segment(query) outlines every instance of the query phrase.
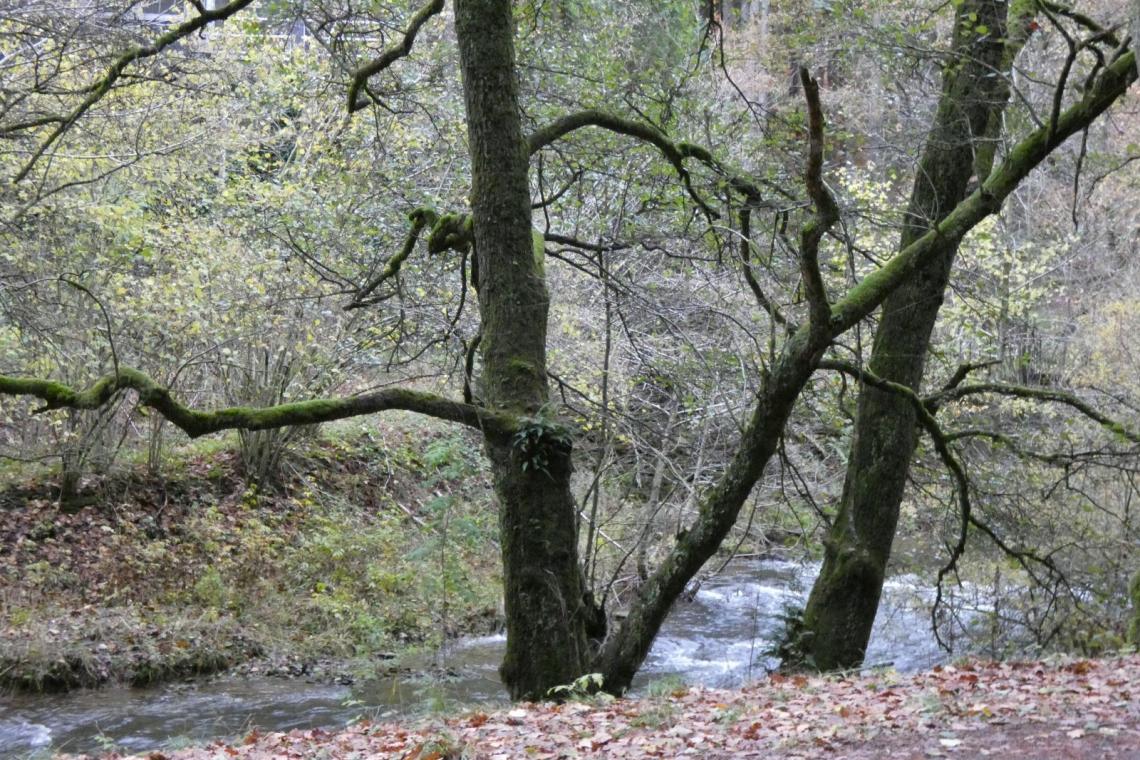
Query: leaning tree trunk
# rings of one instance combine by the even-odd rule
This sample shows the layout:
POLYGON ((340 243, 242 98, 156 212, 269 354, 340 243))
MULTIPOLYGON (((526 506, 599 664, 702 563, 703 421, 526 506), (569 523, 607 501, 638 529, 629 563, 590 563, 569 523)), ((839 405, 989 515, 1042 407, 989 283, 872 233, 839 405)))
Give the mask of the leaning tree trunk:
MULTIPOLYGON (((804 612, 803 623, 784 665, 804 665, 824 670, 854 667, 862 663, 878 607, 910 463, 916 444, 916 416, 910 401, 896 394, 866 386, 862 387, 841 502, 825 544, 825 560, 804 612)), ((970 0, 959 7, 956 19, 953 64, 946 69, 939 106, 917 171, 899 249, 911 245, 965 198, 972 174, 983 181, 992 168, 997 127, 1009 95, 1006 72, 1028 29, 1028 19, 1011 12, 1009 39, 1006 33, 1006 2, 997 0, 970 0)), ((940 308, 959 241, 954 239, 943 242, 934 256, 884 302, 868 368, 877 376, 917 390, 922 380, 929 340, 940 308)))
POLYGON ((843 333, 865 318, 931 260, 939 258, 941 240, 959 240, 980 221, 999 210, 1006 197, 1059 145, 1089 124, 1122 96, 1137 77, 1135 57, 1129 52, 1112 63, 1075 104, 1064 112, 1052 127, 1040 127, 1015 146, 981 188, 953 209, 937 227, 913 242, 877 272, 865 278, 832 306, 828 329, 818 338, 810 325, 802 325, 784 345, 757 395, 749 422, 725 473, 701 498, 698 513, 692 525, 680 534, 670 553, 638 591, 627 616, 618 629, 606 639, 592 666, 605 676, 605 690, 622 693, 643 660, 673 602, 731 529, 748 494, 774 453, 791 410, 832 337, 843 333))
POLYGON ((511 0, 455 0, 455 12, 463 78, 472 170, 471 199, 479 277, 477 285, 482 322, 482 396, 488 407, 531 417, 533 424, 511 440, 487 438, 499 509, 506 607, 507 649, 500 673, 513 699, 542 698, 552 686, 568 683, 585 672, 588 659, 587 621, 593 619, 593 607, 585 600, 577 553, 576 512, 570 486, 571 456, 569 441, 539 415, 548 398, 545 350, 549 301, 541 268, 533 249, 528 174, 528 149, 521 131, 514 57, 511 0))

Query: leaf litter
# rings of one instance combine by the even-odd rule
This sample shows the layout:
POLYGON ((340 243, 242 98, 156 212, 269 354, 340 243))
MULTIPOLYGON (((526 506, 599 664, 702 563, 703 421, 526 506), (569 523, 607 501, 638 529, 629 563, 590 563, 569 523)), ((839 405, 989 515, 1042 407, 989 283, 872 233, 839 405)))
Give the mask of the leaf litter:
MULTIPOLYGON (((475 712, 402 724, 363 721, 339 730, 314 729, 264 733, 255 730, 243 737, 193 748, 131 756, 131 760, 209 760, 289 758, 432 760, 481 760, 601 758, 832 758, 836 759, 974 757, 1027 758, 1140 758, 1140 654, 1097 660, 1063 658, 1025 662, 966 662, 908 675, 885 671, 843 676, 774 675, 737 691, 684 686, 662 696, 633 699, 594 698, 560 704, 522 704, 494 712, 475 712)), ((125 757, 112 752, 104 760, 125 757)))

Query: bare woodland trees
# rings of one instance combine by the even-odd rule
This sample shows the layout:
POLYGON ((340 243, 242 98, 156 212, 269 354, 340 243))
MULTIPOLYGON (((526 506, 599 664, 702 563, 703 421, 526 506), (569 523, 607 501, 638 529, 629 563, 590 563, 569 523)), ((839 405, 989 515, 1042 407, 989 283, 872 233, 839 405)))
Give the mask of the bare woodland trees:
MULTIPOLYGON (((820 368, 845 370, 866 383, 844 500, 830 540, 823 578, 806 616, 813 659, 822 666, 847 666, 860 660, 883 578, 916 425, 926 431, 955 477, 963 475, 933 416, 938 403, 917 397, 927 343, 958 244, 978 224, 998 211, 1023 180, 1072 136, 1087 128, 1124 95, 1137 76, 1135 53, 1113 36, 1094 29, 1078 48, 1096 51, 1082 88, 1067 86, 1068 61, 1048 115, 995 158, 996 122, 1010 96, 1003 76, 1034 13, 1026 6, 979 0, 959 5, 942 98, 914 186, 906 227, 896 254, 843 292, 829 285, 821 268, 821 248, 836 236, 842 213, 826 178, 827 99, 806 69, 797 75, 804 100, 802 193, 785 191, 796 203, 779 214, 804 303, 788 314, 749 276, 745 285, 772 324, 763 371, 747 378, 750 396, 737 442, 715 481, 697 495, 695 513, 633 595, 627 615, 607 628, 578 562, 579 511, 571 488, 574 443, 584 437, 550 404, 547 259, 532 230, 531 163, 546 152, 567 153, 581 131, 601 130, 658 154, 685 194, 696 246, 706 226, 724 225, 718 205, 732 210, 731 231, 750 246, 750 218, 772 208, 773 183, 732 167, 709 146, 673 138, 650 120, 591 107, 553 118, 525 136, 519 95, 515 22, 510 0, 456 0, 454 7, 470 171, 470 208, 440 213, 425 200, 410 215, 404 245, 347 298, 353 308, 377 304, 377 289, 394 285, 422 236, 431 253, 456 255, 478 298, 479 336, 466 345, 466 368, 475 375, 462 400, 406 387, 257 408, 199 409, 181 399, 178 390, 110 355, 103 376, 84 389, 31 370, 0 376, 0 393, 41 399, 42 411, 99 409, 126 392, 193 437, 229 429, 259 430, 404 409, 467 425, 483 434, 498 496, 509 644, 501 673, 513 698, 536 698, 584 673, 601 672, 607 691, 626 690, 672 605, 729 534, 757 482, 778 453, 788 420, 820 368), (873 359, 867 371, 840 361, 842 338, 883 307, 873 359)), ((239 15, 249 3, 235 1, 211 11, 194 4, 186 20, 139 42, 129 36, 94 66, 80 66, 65 81, 25 76, 7 91, 0 134, 21 148, 5 187, 10 226, 62 185, 51 185, 52 159, 102 100, 132 84, 144 65, 211 24, 239 15)), ((386 47, 348 72, 348 112, 388 107, 375 82, 423 43, 417 38, 445 11, 443 0, 433 0, 386 32, 386 47)), ((74 64, 68 47, 78 43, 40 32, 58 54, 59 70, 74 64)), ((151 71, 157 85, 177 86, 178 71, 151 71)), ((968 484, 959 481, 964 529, 969 523, 968 484)), ((1105 417, 1104 426, 1135 441, 1135 435, 1105 417)))

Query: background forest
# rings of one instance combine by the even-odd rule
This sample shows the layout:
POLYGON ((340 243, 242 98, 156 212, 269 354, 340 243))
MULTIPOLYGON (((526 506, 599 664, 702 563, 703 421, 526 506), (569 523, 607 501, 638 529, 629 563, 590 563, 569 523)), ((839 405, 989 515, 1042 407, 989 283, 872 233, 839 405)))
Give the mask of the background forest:
MULTIPOLYGON (((1043 650, 1109 652, 1128 643, 1130 581, 1140 569, 1137 467, 1140 126, 1126 12, 1115 0, 1078 3, 755 0, 744 2, 541 0, 513 3, 518 115, 529 153, 532 276, 550 295, 541 390, 524 402, 504 401, 524 380, 497 382, 492 294, 500 282, 481 222, 477 131, 462 11, 440 2, 89 3, 50 0, 5 4, 0 22, 0 455, 0 684, 33 688, 84 685, 125 677, 140 682, 221 667, 264 653, 298 658, 366 656, 509 623, 507 682, 513 696, 533 696, 595 668, 619 691, 643 659, 639 634, 614 633, 643 606, 690 595, 734 553, 826 560, 824 578, 851 553, 876 556, 870 585, 910 572, 937 588, 930 620, 941 641, 999 657, 1043 650), (1049 148, 947 254, 948 281, 929 295, 933 328, 900 378, 872 358, 886 306, 823 339, 763 462, 709 564, 677 549, 701 534, 755 426, 750 420, 804 336, 857 295, 916 238, 1016 160, 1039 132, 1049 148), (578 544, 564 559, 581 570, 550 598, 571 609, 567 646, 639 640, 521 675, 512 617, 548 619, 499 561, 546 529, 495 506, 565 476, 572 502, 546 493, 534 503, 571 511, 578 544), (897 459, 871 455, 902 488, 884 548, 846 545, 862 443, 875 439, 897 459), (939 138, 956 79, 998 89, 963 144, 939 138), (936 153, 960 157, 961 186, 917 213, 914 199, 936 153), (252 417, 251 410, 321 398, 341 401, 252 417), (208 420, 170 413, 169 398, 193 410, 236 409, 208 420), (1099 110, 1054 141, 1069 115, 1104 100, 1099 110), (865 411, 868 387, 905 411, 865 411), (895 420, 901 433, 862 427, 861 417, 895 420), (666 572, 692 560, 690 578, 666 572)), ((866 640, 836 654, 813 605, 788 612, 785 663, 833 668, 859 665, 866 640)))

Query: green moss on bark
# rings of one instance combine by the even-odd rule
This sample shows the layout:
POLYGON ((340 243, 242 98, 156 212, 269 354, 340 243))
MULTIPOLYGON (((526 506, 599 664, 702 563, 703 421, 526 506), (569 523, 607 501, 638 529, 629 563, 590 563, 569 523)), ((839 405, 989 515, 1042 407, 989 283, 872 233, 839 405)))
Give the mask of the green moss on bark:
MULTIPOLYGON (((483 356, 482 397, 489 408, 535 416, 547 404, 546 345, 549 298, 536 252, 531 220, 527 144, 522 134, 513 43, 514 31, 511 0, 457 0, 455 8, 472 164, 471 204, 483 338, 479 346, 483 356)), ((544 698, 552 687, 566 684, 585 674, 590 652, 587 628, 595 616, 585 596, 577 554, 576 506, 570 489, 571 447, 541 443, 541 467, 534 466, 536 453, 502 441, 488 441, 499 508, 508 643, 500 673, 513 699, 544 698)))
MULTIPOLYGON (((970 177, 975 171, 988 175, 988 167, 976 166, 974 143, 1001 114, 1009 93, 1004 79, 993 74, 1008 57, 1005 40, 1005 4, 996 0, 967 0, 958 10, 955 36, 956 66, 946 68, 941 99, 915 178, 900 244, 903 253, 887 267, 900 266, 908 248, 929 239, 927 256, 913 263, 908 277, 885 298, 869 366, 875 375, 915 390, 921 383, 929 341, 943 298, 961 234, 930 238, 930 221, 965 201, 970 177), (978 34, 979 24, 994 33, 978 34)), ((859 397, 856 424, 839 511, 828 537, 823 566, 804 611, 804 660, 821 669, 843 669, 861 664, 877 610, 916 439, 916 413, 909 399, 866 385, 859 397)), ((852 293, 861 300, 867 280, 852 293)))

